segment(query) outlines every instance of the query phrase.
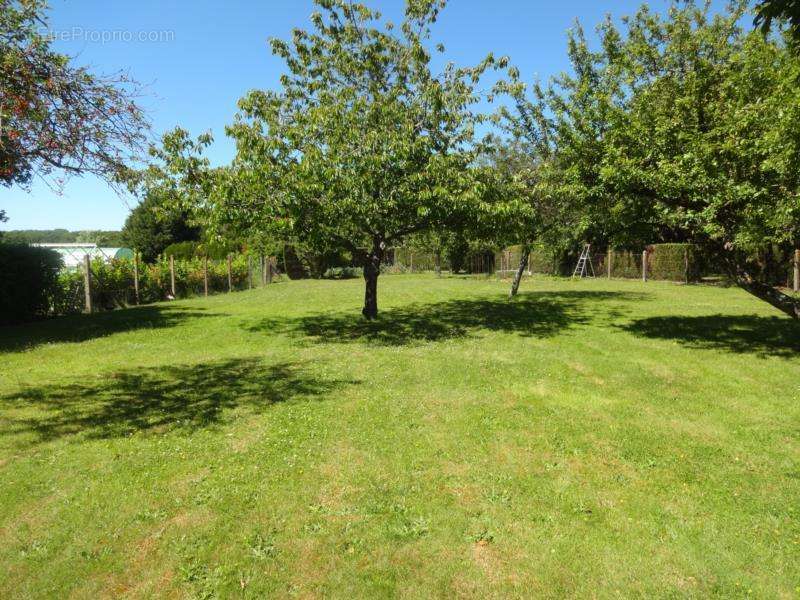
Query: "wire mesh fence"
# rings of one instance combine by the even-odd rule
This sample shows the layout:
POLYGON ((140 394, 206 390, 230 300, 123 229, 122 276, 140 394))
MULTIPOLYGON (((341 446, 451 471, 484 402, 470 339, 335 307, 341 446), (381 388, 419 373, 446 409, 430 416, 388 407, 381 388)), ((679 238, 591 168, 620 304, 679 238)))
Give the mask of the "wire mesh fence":
MULTIPOLYGON (((106 310, 139 304, 249 289, 267 285, 280 276, 277 258, 256 254, 236 254, 221 260, 197 258, 175 260, 163 259, 151 264, 145 264, 135 259, 87 260, 83 267, 62 270, 58 287, 50 299, 51 314, 58 315, 97 310, 106 310)), ((701 281, 720 273, 694 246, 687 244, 656 244, 641 250, 616 250, 589 253, 586 276, 625 279, 662 280, 688 283, 701 281)), ((513 246, 496 252, 472 251, 462 258, 460 272, 510 278, 519 269, 522 258, 522 246, 513 246)), ((558 253, 539 248, 533 248, 523 266, 524 274, 572 276, 579 255, 558 253)), ((444 268, 442 257, 433 252, 396 248, 388 256, 385 267, 388 272, 403 273, 418 273, 444 268)), ((800 250, 778 261, 772 276, 775 284, 800 292, 800 250)))
POLYGON ((280 276, 275 257, 238 254, 219 260, 200 258, 174 260, 164 258, 150 264, 142 263, 136 259, 86 260, 80 268, 64 269, 59 276, 59 285, 50 302, 53 315, 59 315, 97 310, 105 310, 172 299, 251 289, 269 284, 280 276))
MULTIPOLYGON (((618 249, 590 252, 586 270, 587 276, 621 279, 657 280, 688 283, 725 279, 724 270, 711 258, 705 255, 695 245, 682 243, 651 244, 640 250, 618 249)), ((513 246, 494 252, 470 253, 462 262, 460 272, 490 274, 503 278, 510 278, 519 269, 522 253, 522 246, 513 246)), ((580 252, 567 253, 550 251, 546 248, 533 247, 523 269, 525 275, 538 274, 560 276, 573 276, 580 252)), ((777 265, 769 275, 770 282, 777 286, 800 291, 800 251, 771 259, 777 265)), ((393 272, 419 272, 435 270, 434 254, 399 248, 395 249, 390 260, 389 270, 393 272)), ((443 269, 450 269, 449 261, 442 259, 440 263, 443 269)))

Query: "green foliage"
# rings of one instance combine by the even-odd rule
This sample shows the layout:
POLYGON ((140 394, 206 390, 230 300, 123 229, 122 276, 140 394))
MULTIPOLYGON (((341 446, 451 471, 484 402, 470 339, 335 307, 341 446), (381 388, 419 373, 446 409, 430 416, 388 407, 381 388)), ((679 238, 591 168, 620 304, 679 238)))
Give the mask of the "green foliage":
POLYGON ((59 254, 49 249, 14 244, 2 243, 0 247, 0 325, 22 322, 44 317, 48 314, 52 298, 58 293, 59 274, 62 264, 59 254))
POLYGON ((283 243, 278 245, 279 250, 277 254, 283 266, 282 270, 292 279, 298 279, 311 277, 317 279, 323 277, 328 270, 332 268, 352 267, 353 260, 350 254, 344 251, 329 250, 322 252, 316 250, 308 244, 300 242, 295 239, 290 243, 283 243))
POLYGON ((77 232, 72 232, 65 229, 56 229, 52 230, 11 230, 4 232, 4 240, 8 243, 24 244, 37 243, 71 243, 75 242, 77 232))
POLYGON ((404 247, 394 249, 394 265, 399 272, 415 272, 434 271, 436 267, 436 257, 435 253, 423 249, 404 247))
POLYGON ((579 26, 569 34, 569 51, 573 73, 560 75, 546 91, 537 87, 531 104, 546 160, 540 165, 538 186, 542 194, 557 197, 574 207, 578 236, 632 246, 657 241, 687 241, 697 245, 742 286, 789 314, 800 315, 800 307, 764 286, 765 270, 756 258, 766 246, 792 247, 800 229, 800 102, 800 58, 777 39, 745 31, 738 25, 747 7, 744 1, 735 2, 722 14, 711 16, 709 4, 702 8, 692 2, 674 3, 664 17, 644 6, 624 23, 622 31, 609 19, 599 26, 600 48, 591 50, 579 26))
POLYGON ((200 237, 200 229, 190 224, 187 213, 174 208, 165 201, 164 197, 154 191, 145 197, 143 201, 132 210, 125 222, 122 232, 122 239, 128 247, 135 248, 141 255, 145 262, 153 262, 171 244, 187 241, 198 241, 200 237))
POLYGON ((562 274, 559 268, 560 264, 560 257, 558 253, 549 248, 538 246, 531 249, 530 258, 530 265, 532 273, 537 273, 541 274, 554 275, 562 274))
POLYGON ((677 281, 685 281, 690 282, 699 281, 701 277, 701 264, 698 258, 698 249, 692 244, 669 243, 671 244, 655 244, 648 247, 648 274, 650 278, 677 281))
POLYGON ((117 248, 125 246, 123 239, 122 232, 118 231, 87 230, 75 232, 75 242, 87 242, 96 244, 101 247, 108 247, 117 248))
MULTIPOLYGON (((612 265, 611 276, 614 278, 628 278, 633 279, 642 278, 642 253, 637 251, 614 251, 612 257, 612 265)), ((607 270, 607 263, 605 267, 607 270)))
MULTIPOLYGON (((92 301, 96 310, 112 310, 136 304, 133 261, 127 259, 107 261, 99 260, 92 261, 92 301)), ((56 316, 79 313, 84 310, 84 272, 80 269, 58 271, 48 291, 47 301, 38 314, 42 316, 56 316)), ((164 259, 152 263, 139 265, 139 303, 146 304, 166 300, 171 294, 171 280, 168 260, 164 259)), ((176 297, 182 298, 204 294, 203 260, 197 257, 189 258, 179 258, 175 259, 176 297)), ((228 292, 227 259, 219 260, 212 259, 207 262, 209 293, 228 292)), ((232 258, 231 270, 233 290, 243 290, 249 287, 248 261, 246 255, 237 255, 232 258)), ((253 261, 254 281, 258 280, 257 261, 253 261)))
POLYGON ((173 257, 177 259, 190 259, 198 257, 202 255, 200 242, 191 241, 185 241, 171 244, 164 249, 163 255, 168 258, 173 257))
POLYGON ((791 34, 796 40, 800 40, 800 0, 758 0, 755 9, 756 16, 754 22, 756 26, 760 27, 763 33, 769 33, 772 28, 775 21, 786 21, 789 25, 789 30, 791 34))
POLYGON ((156 154, 162 162, 161 172, 174 180, 218 232, 230 230, 272 234, 275 239, 292 239, 309 246, 319 255, 346 250, 365 270, 369 291, 364 314, 371 318, 377 313, 376 278, 387 248, 398 245, 412 233, 447 227, 458 227, 475 220, 480 209, 501 202, 502 194, 492 192, 497 179, 492 171, 473 166, 477 151, 475 128, 482 118, 473 110, 479 99, 477 85, 484 71, 498 62, 491 56, 474 68, 458 68, 450 63, 440 75, 432 71, 432 51, 428 49, 431 28, 444 5, 444 1, 412 0, 407 4, 403 23, 396 29, 364 5, 338 0, 318 0, 311 31, 295 30, 291 41, 271 40, 273 53, 287 63, 280 91, 253 91, 240 101, 236 122, 227 131, 237 141, 238 155, 230 168, 212 171, 198 153, 210 139, 191 141, 183 130, 171 133, 156 154))
POLYGON ((354 279, 363 277, 363 269, 359 267, 333 267, 326 270, 324 277, 328 279, 354 279))
POLYGON ((69 231, 65 229, 54 229, 52 230, 11 230, 4 232, 4 241, 8 243, 26 244, 37 243, 93 243, 103 247, 125 247, 120 231, 93 230, 77 231, 69 231))
POLYGON ((144 142, 148 123, 143 112, 134 101, 140 93, 139 86, 123 75, 98 76, 81 67, 72 66, 70 57, 53 51, 52 41, 45 32, 48 26, 45 0, 0 0, 0 80, 2 84, 0 103, 2 122, 0 129, 0 184, 27 186, 35 175, 44 178, 58 187, 64 182, 60 177, 89 172, 113 184, 118 183, 144 142), (54 171, 61 175, 53 180, 54 171))
POLYGON ((457 233, 446 238, 443 247, 443 251, 445 258, 449 265, 450 269, 453 273, 458 273, 467 270, 468 260, 468 256, 470 249, 469 241, 463 234, 457 233))

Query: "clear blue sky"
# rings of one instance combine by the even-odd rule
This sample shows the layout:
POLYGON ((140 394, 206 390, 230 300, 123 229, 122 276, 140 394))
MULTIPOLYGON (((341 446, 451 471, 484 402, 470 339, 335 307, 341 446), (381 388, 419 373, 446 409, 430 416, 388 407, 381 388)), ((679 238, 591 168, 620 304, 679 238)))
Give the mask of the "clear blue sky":
MULTIPOLYGON (((216 139, 211 159, 222 163, 232 158, 233 146, 224 136, 224 126, 232 121, 238 99, 250 89, 276 87, 283 65, 268 52, 267 39, 272 36, 287 38, 293 27, 306 27, 313 8, 312 0, 190 1, 141 0, 135 3, 92 0, 51 0, 50 28, 57 32, 79 29, 73 39, 59 41, 55 47, 102 73, 127 69, 135 79, 148 84, 149 96, 144 100, 157 134, 180 125, 195 134, 211 129, 216 139), (139 32, 169 32, 165 41, 138 41, 139 32), (97 38, 104 32, 127 31, 133 39, 117 34, 118 39, 105 44, 97 38)), ((435 41, 442 41, 447 49, 446 58, 460 64, 474 64, 491 51, 498 55, 509 55, 528 81, 537 76, 544 80, 566 68, 565 33, 577 17, 589 33, 607 12, 617 19, 636 10, 642 0, 451 0, 434 31, 435 41)), ((10 220, 2 229, 47 229, 61 227, 73 230, 120 228, 134 200, 117 196, 106 184, 92 177, 72 178, 60 196, 38 182, 29 193, 16 188, 0 188, 0 208, 6 209, 10 220)), ((397 22, 402 12, 403 0, 367 0, 397 22)), ((650 5, 658 11, 667 7, 667 0, 650 0, 650 5)))

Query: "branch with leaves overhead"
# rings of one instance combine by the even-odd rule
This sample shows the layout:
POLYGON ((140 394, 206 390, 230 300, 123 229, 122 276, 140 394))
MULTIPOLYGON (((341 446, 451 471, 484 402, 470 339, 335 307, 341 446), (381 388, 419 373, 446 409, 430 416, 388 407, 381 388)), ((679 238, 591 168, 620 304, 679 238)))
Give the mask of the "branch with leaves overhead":
POLYGON ((141 94, 141 87, 123 72, 108 76, 95 75, 85 68, 74 66, 68 57, 53 51, 49 39, 39 31, 47 25, 45 17, 46 4, 41 0, 0 0, 0 147, 0 183, 27 186, 36 175, 58 190, 69 175, 91 173, 114 185, 120 184, 129 166, 139 158, 145 145, 148 122, 137 102, 141 94))

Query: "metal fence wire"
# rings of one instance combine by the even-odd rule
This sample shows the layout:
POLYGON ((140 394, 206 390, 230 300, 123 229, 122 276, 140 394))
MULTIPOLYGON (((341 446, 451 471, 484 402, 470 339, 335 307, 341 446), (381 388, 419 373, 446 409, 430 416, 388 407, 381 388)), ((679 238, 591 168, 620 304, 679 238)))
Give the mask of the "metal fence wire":
MULTIPOLYGON (((145 264, 135 259, 92 260, 77 269, 64 269, 60 275, 60 284, 50 300, 52 314, 59 315, 95 310, 103 310, 170 299, 249 289, 267 285, 280 276, 277 258, 255 254, 239 254, 220 260, 197 258, 176 260, 162 259, 152 264, 145 264), (91 292, 86 294, 87 281, 91 292), (89 277, 85 274, 88 263, 89 277)), ((596 277, 674 281, 688 283, 719 276, 720 271, 693 246, 686 244, 657 244, 640 251, 617 250, 591 253, 588 274, 596 277)), ((510 278, 519 269, 523 248, 514 246, 498 251, 471 251, 462 259, 461 268, 465 273, 510 278)), ((416 273, 448 268, 443 258, 434 253, 396 247, 389 253, 384 267, 387 272, 416 273)), ((579 255, 556 253, 535 247, 529 254, 524 271, 526 275, 539 274, 568 276, 573 274, 579 255)), ((778 262, 772 277, 775 284, 800 292, 800 251, 795 251, 778 262)))
POLYGON ((217 260, 202 258, 180 259, 163 259, 151 264, 142 263, 135 259, 86 260, 81 268, 63 270, 60 274, 60 284, 50 303, 52 313, 56 315, 112 309, 127 306, 180 298, 243 290, 267 285, 279 277, 277 258, 255 255, 232 255, 225 259, 217 260))
MULTIPOLYGON (((693 245, 682 243, 649 245, 641 250, 625 250, 619 249, 591 252, 589 273, 597 277, 624 279, 640 279, 669 281, 689 283, 712 279, 723 279, 723 270, 693 245)), ((462 266, 463 272, 493 274, 502 278, 513 276, 519 267, 522 251, 521 246, 512 246, 496 252, 476 253, 468 255, 462 266)), ((535 247, 531 251, 523 273, 562 276, 572 276, 580 253, 563 253, 535 247)), ((394 250, 387 270, 391 272, 418 272, 434 270, 434 254, 399 248, 394 250)), ((800 291, 800 251, 788 256, 781 256, 775 273, 770 274, 770 280, 776 285, 800 291)), ((449 269, 448 261, 441 259, 442 269, 449 269)))

